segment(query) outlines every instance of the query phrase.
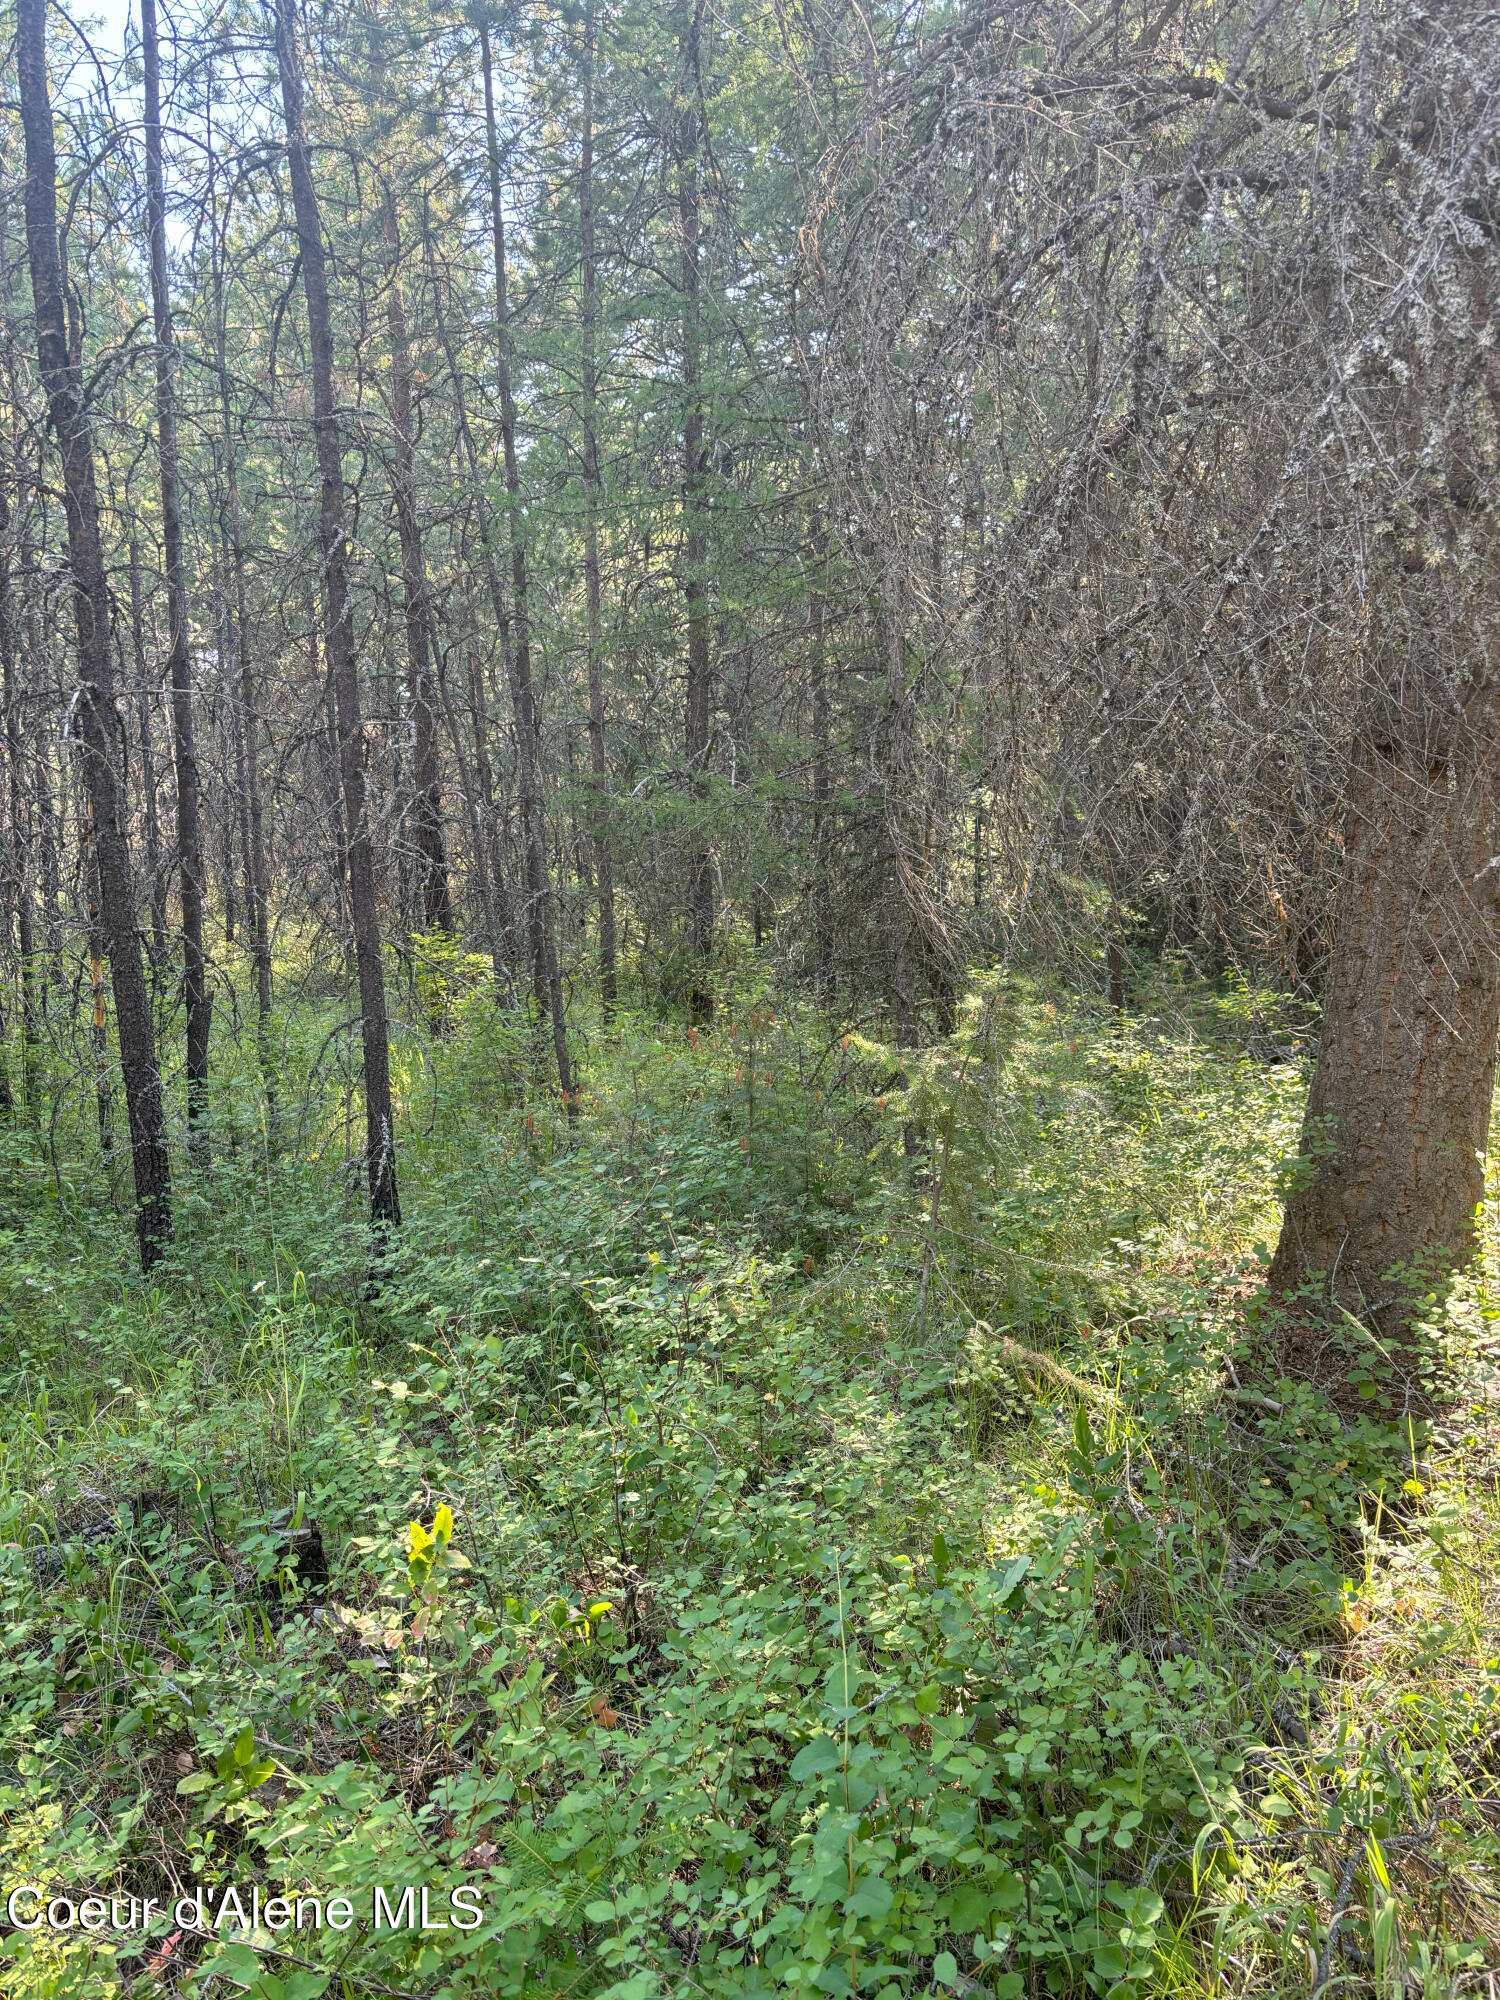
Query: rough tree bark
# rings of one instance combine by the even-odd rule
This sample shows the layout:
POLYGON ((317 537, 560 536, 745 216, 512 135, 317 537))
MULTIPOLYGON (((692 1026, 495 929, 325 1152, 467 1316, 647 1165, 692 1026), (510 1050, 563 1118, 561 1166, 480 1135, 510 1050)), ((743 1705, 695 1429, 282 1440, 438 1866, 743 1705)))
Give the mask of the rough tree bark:
POLYGON ((190 1138, 207 1113, 212 997, 207 986, 203 933, 204 870, 201 841, 200 783, 194 736, 178 462, 176 397, 174 381, 175 341, 167 279, 159 56, 155 0, 141 0, 149 266, 155 348, 155 387, 163 526, 164 576, 168 615, 168 662, 177 800, 176 821, 184 964, 187 1101, 190 1138))
POLYGON ((1472 662, 1473 672, 1444 673, 1432 656, 1463 632, 1453 607, 1432 604, 1444 578, 1409 591, 1405 618, 1383 638, 1393 671, 1391 688, 1372 698, 1352 750, 1344 826, 1345 861, 1320 1042, 1301 1142, 1311 1173, 1290 1198, 1270 1277, 1272 1294, 1289 1294, 1315 1281, 1354 1311, 1385 1323, 1404 1297, 1427 1290, 1471 1253, 1495 1077, 1500 994, 1500 661, 1472 662))
POLYGON ((400 1224, 384 981, 363 760, 363 733, 349 581, 341 444, 334 399, 334 346, 324 247, 305 124, 303 80, 294 32, 295 0, 276 0, 275 37, 287 142, 287 155, 307 308, 313 384, 315 442, 320 481, 320 543, 325 595, 325 652, 334 699, 345 822, 345 852, 360 998, 370 1212, 377 1232, 400 1224))
POLYGON ((533 682, 526 549, 522 517, 511 362, 511 342, 498 133, 494 104, 492 54, 488 22, 481 16, 479 31, 486 120, 487 153, 496 291, 497 369, 511 558, 514 629, 511 643, 505 647, 516 729, 518 789, 528 876, 529 926, 537 1007, 550 1018, 559 1084, 571 1118, 577 1114, 565 1024, 565 1009, 556 951, 552 889, 546 849, 540 720, 533 682))
POLYGON ((1301 1141, 1310 1173, 1290 1197, 1269 1281, 1273 1297, 1315 1287, 1383 1329, 1406 1353, 1406 1301, 1435 1289, 1471 1255, 1491 1113, 1500 1023, 1500 537, 1492 469, 1482 447, 1500 402, 1500 366, 1478 337, 1495 313, 1491 250, 1467 248, 1425 304, 1425 337, 1407 344, 1402 378, 1371 397, 1390 469, 1410 503, 1388 512, 1385 557, 1377 568, 1367 610, 1363 702, 1351 749, 1344 821, 1344 861, 1320 1042, 1301 1141))
POLYGON ((596 52, 596 11, 592 0, 588 0, 585 17, 582 135, 579 180, 583 346, 582 452, 584 497, 584 564, 587 628, 588 727, 591 783, 595 794, 591 830, 597 892, 601 1009, 607 1024, 617 1003, 616 931, 612 863, 604 807, 607 776, 604 694, 601 653, 601 586, 598 522, 602 485, 596 431, 598 372, 597 352, 599 309, 594 239, 593 162, 593 99, 596 52))
POLYGON ((92 818, 100 885, 101 921, 109 957, 132 1153, 139 1255, 144 1269, 153 1267, 172 1233, 170 1177, 150 1003, 135 918, 135 896, 116 750, 121 734, 110 654, 107 586, 102 557, 91 426, 81 369, 69 354, 57 222, 55 149, 45 55, 45 0, 17 0, 16 56, 26 155, 25 216, 37 330, 39 367, 61 461, 70 565, 72 569, 80 680, 76 703, 79 745, 92 818))

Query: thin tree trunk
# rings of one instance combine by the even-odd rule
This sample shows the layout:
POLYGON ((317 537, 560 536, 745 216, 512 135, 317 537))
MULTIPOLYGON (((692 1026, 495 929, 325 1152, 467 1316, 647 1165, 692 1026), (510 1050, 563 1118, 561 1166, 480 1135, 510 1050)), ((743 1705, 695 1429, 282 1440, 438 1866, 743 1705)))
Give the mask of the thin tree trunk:
POLYGON ((225 944, 234 944, 239 918, 238 881, 234 839, 240 789, 237 778, 240 762, 236 755, 237 735, 229 665, 233 649, 233 631, 221 575, 213 591, 218 657, 217 685, 210 696, 210 710, 218 745, 220 811, 210 814, 219 831, 225 944))
POLYGON ((329 874, 340 932, 341 948, 347 956, 352 946, 342 802, 339 772, 338 733, 331 682, 320 669, 318 636, 319 616, 314 596, 309 589, 304 606, 304 620, 308 638, 310 685, 319 691, 317 720, 313 726, 316 764, 323 789, 326 808, 320 818, 328 833, 331 852, 329 874))
POLYGON ((527 871, 534 988, 539 1009, 550 1017, 558 1079, 571 1120, 577 1113, 566 1035, 565 1011, 556 947, 552 890, 546 848, 540 719, 533 685, 526 553, 516 443, 516 420, 511 371, 511 345, 498 136, 494 105, 491 46, 487 21, 481 16, 480 35, 496 287, 496 347, 505 479, 507 488, 514 619, 513 643, 506 649, 517 738, 517 773, 527 871))
POLYGON ((582 451, 584 494, 584 563, 587 621, 587 674, 590 769, 594 797, 591 828, 598 911, 598 941, 602 1014, 607 1025, 617 1004, 617 951, 612 864, 604 802, 607 782, 604 694, 601 653, 601 582, 599 548, 599 515, 602 487, 597 440, 598 338, 599 305, 594 240, 593 161, 593 100, 596 57, 596 0, 588 0, 585 17, 582 135, 579 183, 583 341, 582 451))
POLYGON ((810 549, 816 571, 809 609, 813 750, 813 820, 812 833, 814 954, 818 992, 825 1004, 832 1000, 834 991, 834 939, 829 875, 830 763, 830 722, 827 685, 826 600, 821 573, 828 549, 820 513, 814 510, 811 524, 810 549))
POLYGON ((906 682, 907 654, 902 615, 902 595, 894 548, 894 525, 881 571, 882 591, 876 614, 886 665, 886 697, 879 748, 882 783, 884 828, 891 874, 888 896, 889 944, 889 986, 900 1048, 917 1048, 921 1039, 916 995, 919 946, 915 908, 914 843, 910 821, 911 796, 915 780, 911 755, 912 696, 906 682))
POLYGON ((31 823, 16 660, 16 626, 13 616, 9 539, 12 517, 8 494, 0 489, 0 701, 3 705, 8 811, 8 860, 12 877, 19 979, 22 1046, 22 1099, 27 1120, 34 1128, 40 1121, 37 1081, 37 1048, 39 1037, 31 880, 31 823))
MULTIPOLYGON (((682 316, 683 465, 682 484, 685 543, 682 583, 687 621, 687 671, 684 748, 690 782, 700 807, 705 798, 712 725, 712 687, 704 509, 706 471, 705 420, 701 387, 700 150, 699 92, 703 0, 685 0, 680 29, 685 94, 678 135, 678 190, 682 316)), ((688 1017, 697 1024, 709 1022, 715 1007, 710 971, 714 927, 714 888, 711 850, 699 825, 691 831, 688 864, 689 942, 692 961, 688 997, 688 1017)))
POLYGON ((430 612, 424 559, 416 507, 415 452, 412 413, 412 369, 399 266, 400 240, 394 193, 386 189, 383 220, 384 238, 391 260, 387 314, 392 360, 395 448, 392 483, 400 544, 408 671, 408 692, 413 718, 413 817, 419 872, 423 929, 451 932, 453 920, 443 830, 437 748, 437 718, 429 639, 430 612))
MULTIPOLYGON (((237 665, 238 643, 237 623, 227 593, 232 576, 232 558, 226 529, 222 537, 221 560, 226 572, 224 622, 226 636, 234 650, 225 654, 224 707, 231 726, 234 783, 232 813, 239 836, 239 863, 244 885, 246 927, 253 965, 255 958, 254 918, 255 907, 248 805, 248 777, 243 707, 239 697, 239 689, 229 671, 232 659, 237 665)), ((226 823, 232 810, 226 806, 226 823)))
MULTIPOLYGON (((507 957, 514 939, 514 916, 506 890, 500 843, 499 818, 488 746, 487 712, 479 660, 472 647, 468 650, 467 687, 474 740, 477 787, 476 811, 482 815, 483 841, 476 846, 476 865, 485 866, 493 895, 491 954, 499 991, 514 1003, 516 986, 507 957)), ((431 235, 424 210, 423 245, 430 275, 436 325, 449 373, 459 437, 472 488, 487 590, 503 653, 509 654, 509 622, 495 553, 493 525, 480 476, 477 452, 468 418, 461 371, 445 318, 431 235)), ((457 746, 459 734, 450 714, 450 726, 457 746)))
MULTIPOLYGON (((45 980, 55 989, 61 986, 63 943, 61 907, 60 836, 51 787, 51 771, 46 745, 39 729, 34 755, 35 791, 39 824, 39 842, 43 899, 43 921, 46 946, 45 980)), ((33 646, 31 655, 34 664, 40 658, 39 647, 33 646)))
POLYGON ((1112 900, 1109 917, 1109 932, 1106 951, 1108 996, 1109 1006, 1117 1022, 1123 1021, 1127 1003, 1127 981, 1126 958, 1122 935, 1119 904, 1112 900))
POLYGON ((365 793, 362 722, 349 587, 341 447, 334 402, 334 345, 321 226, 304 120, 303 83, 294 37, 294 0, 276 0, 276 47, 286 130, 288 162, 308 316, 314 399, 314 425, 321 494, 319 539, 325 590, 325 649, 334 696, 346 827, 346 855, 361 1008, 368 1175, 372 1221, 379 1232, 400 1224, 390 1077, 388 1033, 372 849, 365 793))
POLYGON ((216 355, 235 634, 236 638, 244 765, 242 813, 245 833, 245 868, 257 1002, 258 1036, 263 1082, 274 1116, 275 1088, 269 1037, 269 1019, 272 1003, 269 905, 270 885, 260 773, 260 719, 250 641, 243 524, 238 483, 238 460, 232 416, 227 348, 227 321, 223 285, 223 255, 214 206, 214 156, 210 145, 210 226, 212 237, 216 355))
MULTIPOLYGON (((27 1070, 27 943, 24 935, 29 929, 26 880, 25 790, 18 757, 19 718, 15 711, 15 626, 12 596, 12 493, 18 506, 23 506, 19 412, 15 403, 10 340, 5 341, 6 385, 12 412, 11 432, 6 441, 10 460, 0 472, 0 705, 6 745, 5 890, 0 912, 3 919, 0 941, 8 953, 13 933, 11 913, 14 909, 22 1019, 22 1070, 27 1070)), ((9 318, 11 295, 7 214, 0 207, 0 308, 9 318)), ((7 1065, 0 1059, 0 1102, 8 1113, 13 1109, 7 1065)), ((29 1078, 23 1076, 23 1099, 30 1108, 29 1078)))
POLYGON ((108 1024, 104 962, 105 947, 101 913, 97 847, 91 819, 85 829, 85 845, 82 861, 86 883, 87 911, 87 938, 89 951, 91 1003, 90 1044, 93 1064, 96 1119, 101 1156, 108 1162, 113 1152, 112 1096, 108 1050, 108 1024))
POLYGON ((177 837, 184 962, 187 1100, 190 1141, 207 1112, 212 997, 207 988, 203 933, 204 870, 200 826, 200 781, 195 749, 178 467, 176 398, 173 377, 175 341, 167 279, 158 46, 155 0, 141 0, 149 263, 155 345, 155 384, 168 624, 168 660, 177 798, 177 837))
MULTIPOLYGON (((20 917, 24 878, 21 798, 15 786, 15 761, 7 754, 4 770, 5 807, 0 852, 3 876, 0 880, 0 952, 8 962, 20 917)), ((6 737, 9 741, 10 707, 14 691, 10 551, 11 506, 7 480, 0 474, 0 693, 6 737)), ((0 1112, 12 1117, 15 1107, 5 1043, 6 1032, 5 1008, 0 1006, 0 1112)), ((26 973, 23 950, 20 957, 18 986, 23 997, 23 1022, 26 973)), ((23 1070, 25 1065, 25 1034, 23 1025, 23 1070)))
MULTIPOLYGON (((480 820, 481 843, 476 852, 495 900, 495 919, 502 937, 511 938, 515 928, 514 912, 506 890, 500 839, 500 820, 489 748, 486 694, 481 663, 477 651, 469 650, 466 676, 471 728, 474 736, 477 791, 476 807, 480 820)), ((492 955, 502 989, 515 1001, 515 981, 508 963, 499 956, 497 946, 492 955)))
POLYGON ((132 535, 129 546, 131 614, 144 809, 151 926, 150 955, 154 974, 166 963, 168 953, 167 922, 167 883, 162 857, 152 703, 146 654, 138 540, 132 535))
POLYGON ((91 427, 80 368, 69 356, 57 226, 55 150, 45 59, 45 0, 18 0, 16 54, 26 152, 25 209, 37 328, 39 366, 61 459, 70 561, 73 576, 80 679, 76 710, 86 783, 93 815, 100 881, 101 917, 110 964, 131 1141, 140 1261, 148 1270, 159 1258, 171 1234, 170 1178, 150 1002, 135 923, 134 888, 125 824, 123 790, 113 754, 120 732, 109 644, 107 587, 101 549, 91 427))
POLYGON ((272 1007, 269 907, 270 886, 260 769, 260 717, 250 643, 243 537, 232 434, 226 429, 225 443, 231 565, 235 592, 234 622, 238 654, 239 692, 244 760, 244 807, 247 889, 250 901, 252 954, 255 972, 258 1016, 264 1030, 272 1007))
POLYGON ((1122 912, 1118 890, 1117 869, 1113 855, 1106 854, 1105 863, 1110 892, 1107 922, 1106 955, 1106 971, 1108 1003, 1117 1026, 1123 1023, 1128 999, 1128 962, 1125 948, 1122 912))
POLYGON ((45 1015, 49 993, 60 991, 64 983, 61 899, 61 835, 52 792, 53 771, 47 732, 45 697, 59 692, 47 686, 47 665, 62 652, 61 644, 49 646, 38 595, 35 559, 27 550, 32 587, 26 600, 24 685, 42 699, 35 703, 30 755, 33 774, 32 795, 35 808, 39 898, 42 919, 41 1006, 45 1015))
MULTIPOLYGON (((486 754, 483 781, 485 796, 483 801, 448 684, 444 655, 433 636, 432 653, 437 665, 436 683, 452 746, 467 814, 483 934, 490 953, 499 991, 512 995, 513 983, 501 949, 501 938, 506 927, 501 915, 503 897, 491 879, 491 832, 493 802, 486 754)), ((476 732, 476 747, 482 740, 482 729, 476 732)))

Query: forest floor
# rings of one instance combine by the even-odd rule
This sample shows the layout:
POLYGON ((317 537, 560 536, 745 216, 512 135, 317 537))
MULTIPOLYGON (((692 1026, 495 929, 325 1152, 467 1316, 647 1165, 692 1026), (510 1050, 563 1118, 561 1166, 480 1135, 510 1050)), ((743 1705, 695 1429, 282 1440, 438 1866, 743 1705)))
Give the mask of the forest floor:
POLYGON ((573 1127, 529 1078, 529 1049, 479 990, 449 994, 444 1034, 403 1030, 396 1050, 404 1227, 376 1271, 361 1223, 348 1037, 335 994, 280 1026, 274 1149, 249 1039, 218 1047, 210 1162, 179 1176, 176 1250, 149 1283, 134 1274, 109 1160, 70 1170, 58 1130, 0 1140, 0 1678, 0 1882, 44 1891, 59 1929, 23 1894, 0 1952, 0 1988, 18 1998, 184 1990, 259 1997, 722 1994, 1487 1995, 1500 1957, 1500 1426, 1488 1395, 1500 1303, 1488 1262, 1431 1313, 1462 1392, 1430 1438, 1336 1415, 1268 1372, 1256 1295, 1306 1078, 1289 1026, 1259 997, 1159 976, 1126 1021, 1019 979, 975 988, 954 1040, 899 1071, 890 1050, 746 990, 709 1034, 634 1015, 582 1049, 588 1093, 573 1127))

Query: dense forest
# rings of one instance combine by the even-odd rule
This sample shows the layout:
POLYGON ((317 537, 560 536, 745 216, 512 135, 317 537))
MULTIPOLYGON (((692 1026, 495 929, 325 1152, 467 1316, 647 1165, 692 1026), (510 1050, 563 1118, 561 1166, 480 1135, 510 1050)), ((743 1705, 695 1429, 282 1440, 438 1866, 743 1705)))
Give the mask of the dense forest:
POLYGON ((1500 15, 1470 0, 131 0, 100 20, 49 0, 0 0, 0 1990, 24 2000, 158 1993, 279 1999, 975 1995, 1493 1998, 1500 1959, 1500 1187, 1486 1169, 1500 1032, 1500 15))

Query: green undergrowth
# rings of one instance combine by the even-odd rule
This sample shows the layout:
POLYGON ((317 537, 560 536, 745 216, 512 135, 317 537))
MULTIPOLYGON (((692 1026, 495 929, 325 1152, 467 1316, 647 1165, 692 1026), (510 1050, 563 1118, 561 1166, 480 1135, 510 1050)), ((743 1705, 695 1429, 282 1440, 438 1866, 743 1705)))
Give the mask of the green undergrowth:
POLYGON ((952 1040, 913 1059, 761 994, 706 1032, 628 1018, 589 1039, 581 1114, 571 1126, 533 1079, 534 1047, 461 962, 423 996, 445 1032, 403 1034, 396 1052, 405 1225, 376 1263, 359 1217, 357 1101, 337 998, 279 1032, 274 1115, 247 1045, 224 1044, 208 1158, 183 1189, 173 1258, 146 1283, 130 1273, 112 1163, 10 1133, 5 1142, 0 1783, 4 1887, 158 1900, 150 1933, 10 1931, 0 1981, 17 1998, 179 1990, 297 2000, 323 1995, 1102 1995, 1473 1993, 1500 1956, 1496 1863, 1495 1448, 1483 1395, 1492 1310, 1485 1268, 1445 1310, 1471 1394, 1435 1439, 1342 1421, 1305 1391, 1265 1381, 1252 1297, 1297 1128, 1303 1077, 1256 996, 1166 985, 1126 1024, 1018 981, 976 988, 952 1040), (350 1929, 211 1926, 226 1889, 350 1900, 350 1929), (460 1883, 479 1887, 473 1928, 373 1929, 372 1892, 427 1887, 434 1919, 460 1883), (172 1899, 201 1887, 212 1935, 172 1920, 172 1899))

